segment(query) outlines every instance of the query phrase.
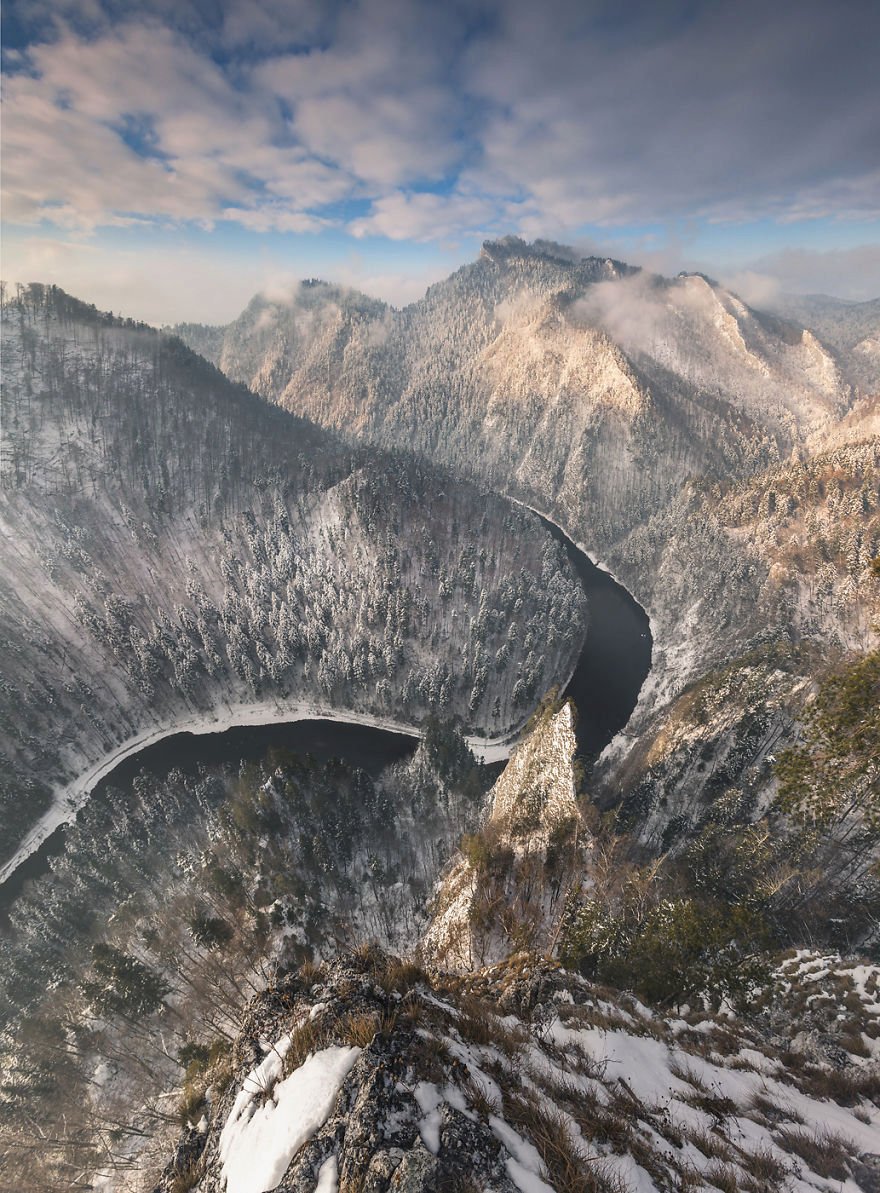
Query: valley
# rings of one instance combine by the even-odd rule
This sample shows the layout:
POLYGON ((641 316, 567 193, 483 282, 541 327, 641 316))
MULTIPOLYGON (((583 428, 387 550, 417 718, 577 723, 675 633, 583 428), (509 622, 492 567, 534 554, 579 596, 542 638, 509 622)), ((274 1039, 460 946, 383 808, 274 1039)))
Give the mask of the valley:
POLYGON ((277 1038, 303 1062, 330 1049, 360 1048, 363 1062, 337 1096, 374 1111, 374 1067, 390 1065, 417 1100, 389 1111, 409 1123, 388 1155, 377 1126, 351 1154, 320 1132, 295 1159, 297 1189, 314 1193, 326 1164, 376 1167, 376 1190, 394 1189, 397 1169, 426 1193, 476 1147, 485 1184, 597 1193, 696 1187, 703 1178, 761 1191, 823 1189, 823 1164, 857 1175, 876 1122, 876 956, 880 907, 876 726, 880 456, 877 378, 870 368, 873 309, 819 311, 815 330, 750 307, 702 274, 666 279, 552 244, 505 238, 404 309, 313 280, 282 300, 259 297, 227 328, 182 325, 162 332, 100 313, 53 287, 22 287, 4 294, 3 574, 0 578, 0 793, 7 922, 0 945, 6 1160, 62 1186, 88 1171, 103 1189, 228 1189, 223 1127, 277 1038), (607 1090, 591 1032, 617 1032, 625 1066, 656 1044, 684 1106, 702 1030, 718 1038, 729 1015, 729 1065, 714 1052, 706 1081, 734 1091, 717 1120, 728 1142, 713 1149, 680 1104, 682 1161, 667 1158, 672 1137, 631 1066, 624 1095, 607 1090), (738 1049, 758 1074, 774 1073, 814 1124, 833 1049, 847 1078, 832 1088, 835 1121, 854 1138, 826 1161, 803 1150, 796 1180, 787 1142, 801 1120, 768 1118, 733 1072, 738 1049), (792 994, 787 957, 824 948, 858 1025, 850 1032, 792 994), (38 1160, 29 1131, 36 1100, 65 1129, 38 1160), (489 1056, 531 1055, 523 1096, 489 1056), (338 1008, 312 1040, 301 1014, 322 1023, 322 989, 338 1008), (568 1161, 540 1141, 552 1121, 567 1139, 568 1161), (498 1035, 492 1003, 519 1017, 498 1035), (638 1102, 624 1140, 622 1096, 638 1102), (583 1077, 599 1099, 585 1120, 583 1077))

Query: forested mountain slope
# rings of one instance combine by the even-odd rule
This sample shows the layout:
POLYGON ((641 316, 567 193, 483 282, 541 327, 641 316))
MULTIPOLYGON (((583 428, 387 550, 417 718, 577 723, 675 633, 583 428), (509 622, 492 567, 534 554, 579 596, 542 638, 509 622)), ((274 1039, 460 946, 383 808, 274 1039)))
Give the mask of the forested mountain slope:
POLYGON ((692 474, 736 474, 786 454, 809 433, 836 420, 852 397, 832 355, 809 332, 750 310, 735 296, 696 274, 670 280, 641 273, 611 260, 579 259, 556 246, 510 239, 486 244, 479 259, 428 290, 425 298, 399 312, 324 283, 304 283, 287 303, 256 298, 239 319, 224 329, 178 328, 180 334, 232 376, 281 404, 356 438, 395 443, 407 434, 416 449, 575 511, 602 544, 618 536, 692 474))
POLYGON ((817 660, 870 646, 880 598, 869 564, 880 552, 879 368, 870 360, 872 304, 838 315, 838 324, 815 323, 828 340, 804 325, 749 308, 737 296, 699 274, 663 279, 553 245, 509 239, 485 244, 479 259, 428 290, 424 298, 399 312, 318 282, 304 285, 286 303, 256 299, 241 318, 224 329, 179 329, 233 377, 245 379, 267 397, 355 440, 411 447, 525 501, 558 520, 570 536, 603 559, 649 612, 654 640, 653 669, 629 732, 633 738, 688 685, 768 642, 814 642, 818 655, 806 666, 807 678, 816 672, 817 660), (253 327, 259 326, 259 353, 253 355, 253 327))
POLYGON ((414 725, 427 713, 459 714, 470 728, 492 736, 519 722, 546 688, 570 669, 587 625, 583 592, 560 549, 530 514, 404 458, 343 446, 335 437, 237 387, 177 340, 94 311, 54 288, 32 286, 4 299, 4 417, 0 599, 4 662, 0 707, 3 849, 7 856, 49 801, 124 742, 187 720, 231 716, 243 706, 266 705, 280 718, 297 703, 352 710, 414 725))

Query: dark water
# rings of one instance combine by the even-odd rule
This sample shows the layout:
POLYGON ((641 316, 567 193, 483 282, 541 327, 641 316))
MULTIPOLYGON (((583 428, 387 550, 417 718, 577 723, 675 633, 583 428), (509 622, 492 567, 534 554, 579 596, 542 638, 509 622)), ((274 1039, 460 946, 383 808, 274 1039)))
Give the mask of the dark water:
POLYGON ((579 713, 577 735, 581 754, 594 758, 627 723, 651 666, 652 640, 648 615, 627 590, 581 552, 559 527, 542 516, 541 521, 552 535, 563 544, 584 588, 589 604, 589 628, 584 648, 565 694, 573 699, 579 713))
MULTIPOLYGON (((590 623, 584 649, 564 694, 574 699, 579 715, 577 733, 581 755, 593 759, 628 721, 651 663, 652 640, 647 614, 631 595, 606 572, 594 565, 555 524, 542 517, 541 521, 566 550, 588 597, 590 623)), ((175 768, 196 775, 201 765, 232 764, 261 761, 273 747, 322 759, 340 758, 374 775, 385 766, 413 752, 418 739, 378 728, 330 721, 311 720, 238 727, 211 734, 178 733, 146 747, 122 761, 92 789, 90 799, 98 798, 110 787, 126 787, 142 769, 162 778, 175 768)), ((63 852, 65 830, 61 826, 0 887, 0 926, 7 910, 27 880, 46 872, 50 858, 63 852)))
MULTIPOLYGON (((186 774, 198 775, 200 766, 229 764, 236 767, 242 762, 260 762, 273 749, 285 749, 293 753, 312 756, 321 761, 340 759, 375 776, 384 767, 411 754, 419 743, 416 737, 361 725, 321 720, 306 720, 253 726, 239 726, 221 732, 206 734, 178 733, 151 744, 121 761, 91 789, 90 800, 99 799, 110 788, 126 788, 142 770, 161 778, 176 769, 186 774)), ((5 923, 7 910, 27 881, 46 873, 50 858, 63 853, 65 828, 62 824, 0 886, 0 927, 5 923)))
POLYGON ((197 775, 200 765, 219 765, 261 761, 272 748, 313 756, 318 760, 341 759, 374 775, 387 765, 413 752, 418 742, 416 737, 362 725, 316 719, 251 726, 238 726, 220 732, 205 734, 178 733, 147 746, 122 761, 92 789, 92 797, 112 787, 126 786, 142 769, 160 777, 175 769, 197 775))

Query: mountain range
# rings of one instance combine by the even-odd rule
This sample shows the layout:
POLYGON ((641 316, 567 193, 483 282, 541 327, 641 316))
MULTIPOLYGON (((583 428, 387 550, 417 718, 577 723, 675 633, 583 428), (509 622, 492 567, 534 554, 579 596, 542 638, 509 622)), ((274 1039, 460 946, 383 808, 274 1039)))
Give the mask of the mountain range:
POLYGON ((285 297, 258 295, 232 324, 150 329, 38 284, 4 291, 0 739, 4 876, 67 821, 61 853, 11 901, 1 951, 3 1161, 14 1189, 87 1182, 98 1188, 312 1193, 451 1189, 572 1193, 713 1188, 768 1192, 877 1187, 880 900, 880 651, 880 305, 810 297, 758 311, 702 273, 666 278, 549 242, 508 237, 402 310, 321 280, 306 280, 285 297), (171 733, 304 716, 342 719, 413 734, 413 753, 377 770, 270 749, 261 759, 141 775, 89 801, 91 787, 122 758, 171 733), (630 720, 596 758, 578 751, 576 710, 563 690, 599 621, 567 552, 539 513, 612 574, 648 613, 652 664, 630 720), (509 762, 491 772, 474 754, 509 762))

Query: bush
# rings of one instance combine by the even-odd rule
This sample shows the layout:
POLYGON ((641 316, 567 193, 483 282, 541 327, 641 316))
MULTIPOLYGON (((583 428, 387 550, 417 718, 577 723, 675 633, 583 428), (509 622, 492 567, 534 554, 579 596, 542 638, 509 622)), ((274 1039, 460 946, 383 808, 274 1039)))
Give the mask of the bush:
POLYGON ((691 898, 664 899, 647 910, 626 906, 615 915, 593 900, 575 912, 563 945, 563 960, 612 987, 632 989, 651 1003, 674 1004, 706 998, 716 1007, 724 999, 737 1002, 768 977, 767 965, 757 953, 767 938, 764 923, 754 912, 717 903, 701 905, 691 898))

